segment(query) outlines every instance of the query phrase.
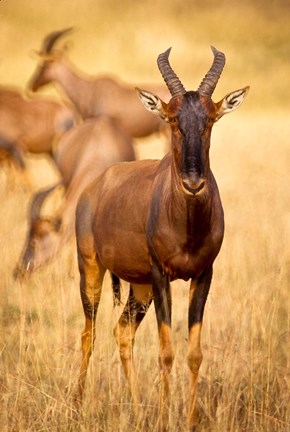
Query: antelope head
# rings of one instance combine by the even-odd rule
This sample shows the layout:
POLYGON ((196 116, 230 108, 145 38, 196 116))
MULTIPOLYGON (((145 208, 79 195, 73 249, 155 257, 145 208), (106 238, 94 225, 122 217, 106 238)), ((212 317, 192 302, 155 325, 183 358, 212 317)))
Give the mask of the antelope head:
POLYGON ((24 278, 30 274, 40 266, 54 256, 57 250, 59 245, 61 226, 61 218, 56 216, 54 217, 47 217, 41 216, 41 211, 45 201, 51 193, 57 189, 61 184, 60 182, 52 187, 39 192, 34 195, 30 207, 29 221, 30 227, 28 231, 23 253, 17 266, 14 271, 14 277, 20 279, 24 278))
POLYGON ((41 87, 54 80, 54 69, 62 58, 66 48, 59 49, 54 49, 57 41, 62 38, 73 30, 73 27, 62 30, 51 32, 44 38, 41 49, 40 51, 36 53, 40 60, 35 72, 30 80, 28 84, 28 88, 34 92, 35 92, 41 87))
POLYGON ((211 67, 196 91, 186 91, 182 83, 169 64, 170 49, 159 55, 157 62, 160 71, 172 97, 168 104, 150 92, 138 89, 139 96, 146 109, 160 116, 171 125, 172 133, 172 150, 177 174, 181 188, 186 195, 196 195, 202 192, 207 183, 210 176, 209 153, 211 131, 213 124, 225 114, 233 111, 240 106, 249 90, 249 86, 229 93, 216 104, 211 98, 225 64, 225 55, 213 47, 214 60, 211 67))

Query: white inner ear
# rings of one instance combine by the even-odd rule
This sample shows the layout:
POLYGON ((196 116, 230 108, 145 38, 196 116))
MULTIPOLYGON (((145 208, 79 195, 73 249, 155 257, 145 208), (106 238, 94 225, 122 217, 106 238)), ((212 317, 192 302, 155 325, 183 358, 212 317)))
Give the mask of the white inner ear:
POLYGON ((138 90, 139 97, 144 106, 150 111, 155 112, 156 110, 158 111, 162 110, 162 106, 161 101, 158 97, 150 92, 149 92, 142 90, 138 90))
POLYGON ((241 89, 231 93, 225 97, 222 103, 222 109, 223 113, 226 113, 236 109, 240 106, 244 99, 247 92, 245 89, 241 89))

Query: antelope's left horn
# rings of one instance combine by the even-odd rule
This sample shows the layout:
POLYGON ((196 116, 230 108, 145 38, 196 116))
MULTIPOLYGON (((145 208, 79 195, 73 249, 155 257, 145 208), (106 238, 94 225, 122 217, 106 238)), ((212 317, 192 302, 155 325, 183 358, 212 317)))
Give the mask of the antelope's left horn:
POLYGON ((223 69, 225 64, 226 59, 224 53, 223 53, 212 46, 211 48, 213 52, 214 56, 214 60, 212 65, 210 69, 202 81, 197 91, 204 96, 211 97, 214 91, 223 69))
POLYGON ((158 67, 167 86, 172 96, 173 97, 180 96, 186 93, 186 91, 183 85, 180 80, 175 73, 169 63, 169 56, 171 49, 172 48, 168 48, 164 53, 162 53, 158 56, 157 63, 158 67))

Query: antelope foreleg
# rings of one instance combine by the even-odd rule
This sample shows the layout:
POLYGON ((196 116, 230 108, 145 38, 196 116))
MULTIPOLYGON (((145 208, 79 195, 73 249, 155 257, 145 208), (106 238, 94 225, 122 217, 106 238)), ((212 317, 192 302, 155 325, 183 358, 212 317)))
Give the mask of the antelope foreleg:
POLYGON ((159 356, 159 360, 161 384, 159 405, 160 409, 160 413, 158 429, 162 431, 168 430, 169 422, 170 394, 170 374, 174 360, 174 356, 172 340, 171 323, 171 294, 169 281, 167 276, 162 273, 157 265, 153 264, 152 270, 153 280, 153 291, 155 308, 157 320, 160 346, 159 356))
POLYGON ((190 384, 189 397, 188 420, 188 429, 190 432, 194 432, 196 427, 198 423, 198 416, 196 403, 197 401, 197 391, 198 375, 200 366, 203 358, 200 346, 201 322, 193 326, 190 331, 189 338, 189 347, 187 359, 188 364, 190 371, 190 384))
POLYGON ((202 361, 202 354, 200 344, 201 331, 204 308, 209 290, 212 276, 212 268, 209 268, 199 279, 192 280, 190 288, 188 324, 189 330, 188 352, 187 361, 190 371, 189 409, 188 414, 188 429, 190 432, 194 432, 198 424, 198 416, 196 403, 197 399, 197 386, 199 369, 202 361))

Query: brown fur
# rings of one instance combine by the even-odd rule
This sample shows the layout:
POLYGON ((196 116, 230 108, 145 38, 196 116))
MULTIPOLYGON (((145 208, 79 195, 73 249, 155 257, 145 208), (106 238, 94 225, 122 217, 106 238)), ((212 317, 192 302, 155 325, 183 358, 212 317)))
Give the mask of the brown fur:
POLYGON ((73 126, 75 122, 75 116, 69 108, 54 101, 37 98, 25 98, 18 89, 12 88, 0 87, 0 148, 13 163, 21 170, 25 170, 25 155, 27 152, 35 154, 47 154, 52 155, 53 146, 57 143, 62 134, 73 126))

